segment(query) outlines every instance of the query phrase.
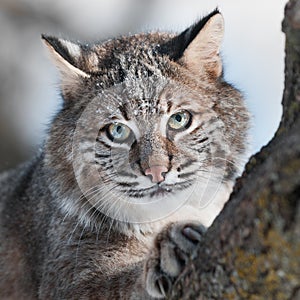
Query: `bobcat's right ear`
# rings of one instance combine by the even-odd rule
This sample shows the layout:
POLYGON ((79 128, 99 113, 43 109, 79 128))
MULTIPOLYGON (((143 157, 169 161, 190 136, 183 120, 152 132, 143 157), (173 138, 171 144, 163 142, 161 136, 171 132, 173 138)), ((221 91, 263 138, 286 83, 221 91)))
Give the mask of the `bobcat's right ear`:
POLYGON ((80 62, 82 59, 82 51, 81 46, 75 43, 62 39, 50 36, 42 35, 42 39, 44 42, 50 53, 51 57, 56 65, 60 71, 62 76, 62 83, 63 87, 69 86, 73 84, 80 78, 88 78, 91 76, 85 72, 80 66, 80 62))
POLYGON ((224 33, 224 21, 222 15, 216 10, 209 15, 205 21, 200 22, 201 26, 203 26, 199 31, 199 32, 195 34, 199 23, 191 27, 185 34, 190 40, 190 41, 183 53, 181 60, 187 67, 189 69, 196 74, 198 74, 204 71, 210 74, 215 77, 221 76, 222 72, 222 61, 220 55, 220 48, 224 33))

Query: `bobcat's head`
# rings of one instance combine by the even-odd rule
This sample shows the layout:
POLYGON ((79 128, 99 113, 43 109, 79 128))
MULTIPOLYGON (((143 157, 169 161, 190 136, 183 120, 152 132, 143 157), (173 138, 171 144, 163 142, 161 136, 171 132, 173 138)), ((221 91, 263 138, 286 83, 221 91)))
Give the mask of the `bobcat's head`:
POLYGON ((83 45, 57 38, 42 36, 61 72, 61 88, 65 106, 55 120, 47 143, 46 160, 54 174, 50 186, 66 212, 80 217, 85 222, 94 224, 100 223, 104 216, 130 227, 134 223, 143 231, 141 223, 153 222, 164 218, 183 207, 191 208, 209 224, 227 199, 228 193, 220 196, 219 190, 224 192, 223 186, 232 182, 245 149, 245 136, 248 125, 248 116, 240 92, 223 80, 222 73, 222 64, 219 52, 223 34, 223 18, 217 10, 177 36, 162 33, 141 34, 89 45, 83 45), (210 212, 203 208, 212 204, 210 212))

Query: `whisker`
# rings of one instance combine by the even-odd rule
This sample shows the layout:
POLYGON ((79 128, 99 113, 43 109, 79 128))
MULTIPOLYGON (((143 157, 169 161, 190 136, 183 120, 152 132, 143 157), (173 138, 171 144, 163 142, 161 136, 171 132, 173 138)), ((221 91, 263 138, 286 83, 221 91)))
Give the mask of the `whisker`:
MULTIPOLYGON (((72 237, 79 225, 79 224, 84 223, 84 228, 85 228, 89 225, 93 224, 94 223, 93 220, 92 221, 94 215, 97 211, 97 206, 100 202, 101 205, 100 208, 102 208, 107 204, 108 207, 110 205, 109 202, 109 201, 111 197, 107 197, 107 194, 116 187, 114 186, 113 186, 106 192, 108 193, 102 197, 102 198, 98 200, 96 204, 92 205, 91 206, 84 214, 80 216, 78 221, 77 221, 76 225, 71 234, 69 238, 67 243, 70 244, 72 239, 72 237), (91 222, 87 223, 82 220, 89 214, 92 209, 96 209, 95 210, 90 217, 90 221, 91 222)), ((94 195, 89 199, 91 200, 98 196, 104 189, 105 188, 101 187, 94 191, 94 195)), ((85 202, 81 207, 82 209, 87 203, 91 204, 88 200, 86 204, 85 202)))
POLYGON ((242 166, 240 166, 236 163, 233 161, 226 158, 220 157, 214 157, 214 159, 218 159, 223 160, 234 166, 238 169, 242 168, 240 167, 242 166))
MULTIPOLYGON (((81 211, 85 206, 89 204, 91 206, 84 214, 80 216, 78 222, 77 220, 76 225, 71 234, 69 238, 67 243, 69 244, 72 238, 72 237, 76 230, 79 225, 80 224, 85 222, 81 221, 84 219, 93 208, 93 205, 87 200, 80 208, 81 211)), ((90 199, 92 199, 98 195, 100 193, 101 189, 99 189, 92 192, 94 193, 94 194, 92 198, 90 199)), ((90 194, 92 194, 91 192, 90 194)))
MULTIPOLYGON (((75 203, 79 202, 79 201, 83 200, 83 198, 87 197, 85 196, 93 193, 96 191, 90 191, 93 189, 97 188, 97 186, 95 187, 91 187, 88 191, 87 189, 88 193, 82 194, 80 197, 73 201, 75 203)), ((70 213, 66 212, 64 217, 62 221, 63 223, 65 220, 69 215, 69 214, 70 213)), ((85 202, 82 207, 87 203, 85 202)))

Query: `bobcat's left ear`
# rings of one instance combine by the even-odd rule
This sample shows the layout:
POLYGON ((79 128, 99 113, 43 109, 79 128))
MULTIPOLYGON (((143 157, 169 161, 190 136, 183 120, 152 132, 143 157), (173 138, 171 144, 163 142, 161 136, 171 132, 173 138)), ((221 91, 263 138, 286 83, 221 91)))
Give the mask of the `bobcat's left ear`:
MULTIPOLYGON (((196 73, 202 72, 203 70, 212 75, 216 77, 221 76, 222 72, 222 62, 219 53, 224 33, 224 21, 222 15, 218 12, 210 17, 205 24, 200 30, 187 47, 184 51, 181 60, 190 70, 196 73)), ((194 28, 197 27, 197 23, 194 28)))
POLYGON ((224 33, 224 23, 223 18, 218 9, 216 9, 197 23, 190 27, 180 34, 157 48, 157 50, 160 54, 169 56, 170 59, 186 66, 190 71, 197 75, 207 73, 215 77, 219 77, 222 73, 222 62, 219 54, 220 48, 224 33))

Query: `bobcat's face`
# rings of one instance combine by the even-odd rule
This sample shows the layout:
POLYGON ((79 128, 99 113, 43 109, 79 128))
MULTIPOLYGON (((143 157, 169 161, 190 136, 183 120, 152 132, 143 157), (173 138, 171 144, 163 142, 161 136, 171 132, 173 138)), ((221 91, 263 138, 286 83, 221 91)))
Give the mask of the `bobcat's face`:
POLYGON ((114 218, 124 221, 141 222, 152 221, 164 217, 196 197, 199 205, 204 194, 206 203, 212 200, 212 195, 204 193, 209 185, 214 186, 214 190, 218 189, 224 178, 226 157, 229 153, 229 146, 224 138, 224 125, 212 108, 216 98, 213 90, 199 86, 194 90, 180 83, 159 76, 151 78, 142 78, 135 81, 125 82, 99 94, 88 105, 78 122, 73 143, 74 167, 77 171, 76 176, 78 183, 89 202, 97 209, 114 218))

